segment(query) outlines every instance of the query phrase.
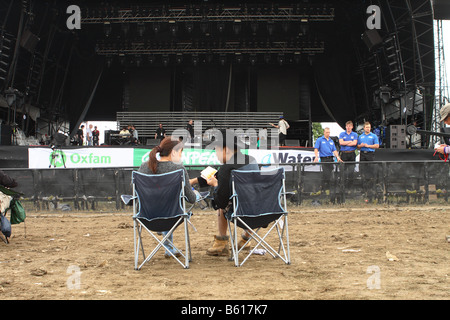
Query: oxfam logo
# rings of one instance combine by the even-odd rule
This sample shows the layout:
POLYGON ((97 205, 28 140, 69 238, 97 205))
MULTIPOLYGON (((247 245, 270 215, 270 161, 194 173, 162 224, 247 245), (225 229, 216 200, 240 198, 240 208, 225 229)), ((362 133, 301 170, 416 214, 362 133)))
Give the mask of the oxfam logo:
POLYGON ((67 158, 64 152, 60 150, 53 150, 51 154, 50 155, 50 167, 56 167, 54 168, 64 167, 66 162, 66 158, 67 158))

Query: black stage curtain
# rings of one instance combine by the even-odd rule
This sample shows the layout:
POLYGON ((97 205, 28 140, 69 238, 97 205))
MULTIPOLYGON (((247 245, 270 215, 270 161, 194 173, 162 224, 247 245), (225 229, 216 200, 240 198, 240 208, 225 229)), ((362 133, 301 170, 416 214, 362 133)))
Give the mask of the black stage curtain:
POLYGON ((341 55, 336 57, 325 57, 319 58, 313 63, 314 80, 319 100, 322 103, 323 109, 313 107, 312 114, 312 119, 319 119, 323 117, 322 112, 325 112, 342 127, 345 128, 345 122, 349 120, 354 120, 358 116, 352 90, 351 69, 350 64, 345 56, 341 55))

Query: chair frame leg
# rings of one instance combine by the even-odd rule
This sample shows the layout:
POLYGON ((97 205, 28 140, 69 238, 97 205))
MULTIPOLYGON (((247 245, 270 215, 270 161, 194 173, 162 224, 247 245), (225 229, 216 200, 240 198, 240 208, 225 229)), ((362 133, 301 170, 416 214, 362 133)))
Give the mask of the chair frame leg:
POLYGON ((287 213, 278 218, 262 238, 256 233, 261 229, 252 230, 240 217, 232 217, 232 219, 228 220, 228 225, 230 232, 230 238, 232 250, 232 255, 230 259, 234 261, 236 267, 242 266, 255 251, 260 246, 264 248, 274 258, 279 258, 287 264, 290 264, 290 259, 289 236, 288 230, 287 213), (237 222, 240 222, 250 234, 249 242, 253 238, 257 243, 247 256, 246 256, 242 262, 239 262, 239 254, 243 248, 240 251, 237 246, 238 243, 237 238, 238 231, 237 222), (279 247, 277 252, 271 245, 266 242, 266 237, 271 233, 274 228, 276 228, 279 240, 279 247), (284 244, 283 239, 284 235, 286 238, 286 244, 284 244), (280 232, 280 221, 283 225, 280 232), (233 223, 234 227, 231 227, 231 223, 233 223), (280 254, 282 250, 284 254, 280 254))
POLYGON ((143 224, 138 220, 134 219, 135 246, 134 250, 135 258, 135 270, 140 270, 144 264, 151 260, 156 253, 162 248, 165 248, 169 253, 183 268, 188 269, 189 267, 189 262, 192 261, 192 256, 188 229, 187 224, 187 217, 180 217, 177 223, 175 223, 171 230, 167 232, 161 240, 150 230, 143 224), (169 250, 163 243, 167 242, 173 246, 175 245, 169 239, 183 219, 185 226, 185 253, 180 252, 184 259, 184 263, 169 250), (142 238, 142 228, 144 228, 157 243, 156 247, 153 250, 148 256, 145 255, 143 243, 142 238), (139 251, 141 251, 143 255, 143 262, 138 266, 139 262, 138 261, 139 251))

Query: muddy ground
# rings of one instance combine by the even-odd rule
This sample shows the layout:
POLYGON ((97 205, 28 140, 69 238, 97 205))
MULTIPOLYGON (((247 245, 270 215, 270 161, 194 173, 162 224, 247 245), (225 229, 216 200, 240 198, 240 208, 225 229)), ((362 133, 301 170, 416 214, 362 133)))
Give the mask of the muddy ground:
MULTIPOLYGON (((13 236, 8 245, 0 241, 0 299, 53 300, 153 299, 158 300, 237 300, 364 299, 406 299, 411 300, 434 299, 450 299, 450 244, 445 237, 450 234, 449 207, 420 205, 403 207, 386 206, 302 208, 294 206, 290 208, 289 220, 291 265, 267 255, 254 255, 239 269, 226 257, 212 257, 205 254, 216 232, 216 214, 212 211, 196 210, 192 220, 198 232, 190 228, 193 259, 189 269, 184 269, 172 259, 165 259, 162 251, 139 271, 134 271, 132 213, 127 211, 107 213, 77 212, 29 212, 25 224, 13 225, 13 236)), ((179 244, 183 233, 177 230, 174 243, 179 244)))

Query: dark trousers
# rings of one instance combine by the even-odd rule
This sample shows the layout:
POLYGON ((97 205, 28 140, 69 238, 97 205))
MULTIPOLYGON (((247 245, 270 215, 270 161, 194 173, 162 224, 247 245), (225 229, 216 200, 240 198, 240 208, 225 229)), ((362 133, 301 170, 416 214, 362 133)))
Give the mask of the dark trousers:
POLYGON ((330 157, 322 157, 320 158, 321 162, 322 172, 322 190, 330 190, 330 182, 332 179, 333 172, 334 168, 334 157, 332 156, 330 157))
POLYGON ((354 151, 352 152, 341 152, 340 157, 344 163, 340 165, 343 171, 343 175, 342 177, 344 181, 344 187, 347 189, 352 187, 353 185, 355 167, 356 155, 354 151))
POLYGON ((279 145, 281 146, 285 146, 286 135, 282 134, 284 133, 279 133, 279 145))
POLYGON ((376 183, 376 168, 374 164, 368 164, 363 162, 370 162, 374 161, 375 156, 375 152, 360 152, 360 168, 361 176, 362 180, 363 190, 371 201, 375 193, 376 183))

